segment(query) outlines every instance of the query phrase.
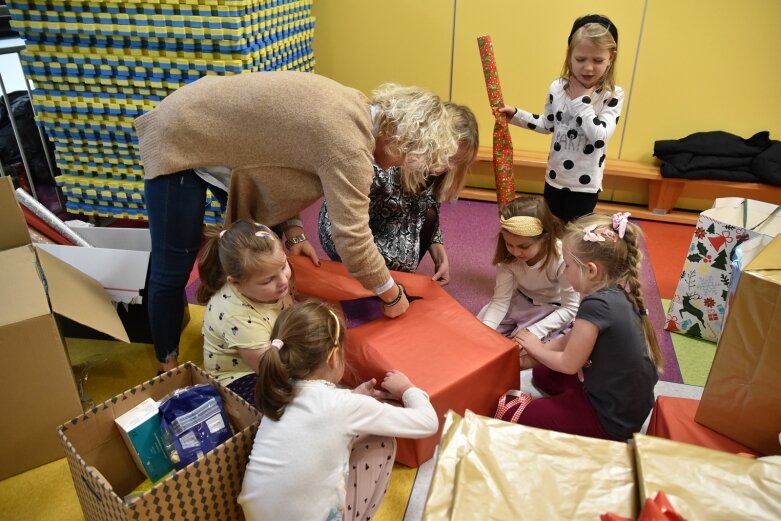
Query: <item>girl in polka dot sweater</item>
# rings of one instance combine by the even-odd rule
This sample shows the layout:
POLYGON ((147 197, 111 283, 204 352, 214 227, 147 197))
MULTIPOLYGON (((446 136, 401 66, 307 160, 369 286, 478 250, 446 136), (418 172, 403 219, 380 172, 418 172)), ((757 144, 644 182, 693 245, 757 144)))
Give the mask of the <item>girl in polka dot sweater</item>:
POLYGON ((601 190, 607 144, 616 129, 624 98, 623 89, 615 84, 614 75, 618 36, 617 28, 607 17, 600 15, 588 15, 575 20, 568 41, 568 48, 561 77, 551 83, 544 112, 540 115, 530 113, 512 106, 505 106, 499 110, 510 117, 510 123, 546 134, 553 134, 547 168, 544 194, 552 212, 566 222, 593 212, 601 190))
POLYGON ((242 220, 228 227, 211 226, 206 229, 207 240, 199 260, 201 285, 198 291, 198 301, 206 304, 202 329, 204 341, 204 367, 222 383, 254 405, 254 391, 259 359, 269 343, 271 330, 281 310, 292 303, 291 269, 280 241, 274 232, 264 225, 242 220))
POLYGON ((248 521, 271 520, 372 520, 385 493, 392 468, 396 446, 394 436, 421 438, 433 435, 438 429, 438 419, 426 393, 413 385, 405 375, 395 370, 387 372, 379 389, 374 378, 353 390, 337 387, 345 371, 344 350, 345 329, 343 321, 329 305, 317 301, 307 301, 282 311, 273 329, 271 347, 261 358, 256 395, 257 403, 264 415, 254 440, 238 501, 248 521), (403 407, 382 403, 387 397, 403 402, 403 407))

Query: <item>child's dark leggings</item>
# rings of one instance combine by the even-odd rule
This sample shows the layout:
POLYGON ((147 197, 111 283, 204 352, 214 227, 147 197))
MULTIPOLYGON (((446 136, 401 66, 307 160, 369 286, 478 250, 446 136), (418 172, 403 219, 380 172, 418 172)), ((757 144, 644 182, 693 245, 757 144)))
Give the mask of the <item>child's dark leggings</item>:
POLYGON ((583 386, 577 376, 559 373, 539 364, 533 370, 533 385, 550 396, 533 400, 524 410, 517 422, 519 424, 566 433, 611 440, 616 440, 603 429, 595 410, 584 390, 583 386))
POLYGON ((546 183, 544 189, 544 197, 552 213, 557 217, 566 223, 572 221, 581 216, 593 213, 595 207, 598 201, 599 193, 576 192, 565 189, 558 189, 546 183))

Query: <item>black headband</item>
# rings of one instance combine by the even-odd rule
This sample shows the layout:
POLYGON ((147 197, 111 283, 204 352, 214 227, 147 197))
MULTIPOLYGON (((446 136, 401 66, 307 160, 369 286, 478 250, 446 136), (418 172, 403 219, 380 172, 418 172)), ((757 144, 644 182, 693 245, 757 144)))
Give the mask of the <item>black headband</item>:
POLYGON ((580 28, 589 23, 596 23, 605 27, 607 31, 611 34, 617 45, 618 39, 618 32, 616 27, 609 18, 601 15, 586 15, 575 20, 568 38, 568 45, 570 45, 573 34, 580 28))

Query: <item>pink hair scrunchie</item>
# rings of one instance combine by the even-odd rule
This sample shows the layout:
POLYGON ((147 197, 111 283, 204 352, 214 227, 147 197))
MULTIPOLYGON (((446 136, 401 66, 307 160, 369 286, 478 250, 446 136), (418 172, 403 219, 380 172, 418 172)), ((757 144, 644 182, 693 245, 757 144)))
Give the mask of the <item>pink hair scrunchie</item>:
POLYGON ((270 345, 278 350, 279 350, 284 346, 284 342, 280 339, 273 339, 270 343, 270 345))
POLYGON ((617 231, 619 238, 624 238, 625 233, 628 222, 628 217, 632 214, 629 212, 619 212, 612 215, 612 223, 613 229, 617 231))

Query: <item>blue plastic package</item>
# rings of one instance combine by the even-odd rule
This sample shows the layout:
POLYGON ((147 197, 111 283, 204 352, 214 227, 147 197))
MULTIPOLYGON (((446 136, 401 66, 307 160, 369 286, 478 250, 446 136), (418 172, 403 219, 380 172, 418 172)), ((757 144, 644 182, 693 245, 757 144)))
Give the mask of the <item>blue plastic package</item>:
POLYGON ((229 439, 232 435, 229 421, 221 397, 215 388, 207 384, 201 384, 175 391, 163 399, 159 407, 161 418, 161 425, 171 446, 169 452, 174 467, 179 470, 229 439))

